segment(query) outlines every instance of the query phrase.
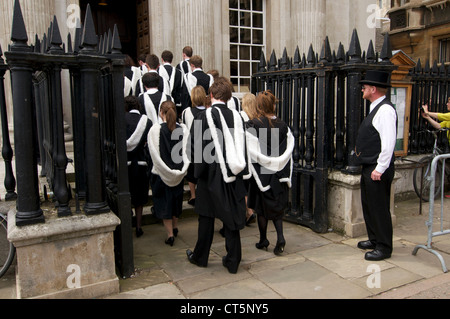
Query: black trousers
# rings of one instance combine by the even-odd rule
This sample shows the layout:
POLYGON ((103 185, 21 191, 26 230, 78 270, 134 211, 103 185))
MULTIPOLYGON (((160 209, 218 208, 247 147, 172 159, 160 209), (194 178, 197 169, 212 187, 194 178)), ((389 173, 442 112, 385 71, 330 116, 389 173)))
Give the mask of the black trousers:
MULTIPOLYGON (((205 267, 207 266, 211 247, 213 241, 214 233, 215 218, 208 217, 199 215, 198 234, 198 239, 193 252, 194 258, 198 265, 205 267)), ((224 258, 224 262, 230 271, 231 272, 236 272, 239 266, 242 256, 240 234, 239 230, 232 231, 224 225, 225 243, 227 254, 224 258)))
POLYGON ((361 177, 361 198, 363 213, 369 240, 376 245, 376 248, 391 255, 393 247, 392 241, 393 233, 393 229, 390 208, 391 187, 395 172, 394 163, 385 171, 381 178, 381 181, 373 181, 371 178, 371 173, 376 167, 376 165, 371 165, 363 166, 361 177))

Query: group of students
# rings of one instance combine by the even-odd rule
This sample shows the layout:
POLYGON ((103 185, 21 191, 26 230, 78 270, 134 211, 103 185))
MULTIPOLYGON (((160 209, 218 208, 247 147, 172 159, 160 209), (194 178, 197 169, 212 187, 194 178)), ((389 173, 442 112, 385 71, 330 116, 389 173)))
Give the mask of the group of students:
POLYGON ((272 220, 277 233, 277 242, 274 249, 276 255, 283 253, 286 242, 283 233, 282 217, 287 206, 292 172, 292 154, 294 146, 293 136, 287 124, 275 115, 276 97, 269 91, 261 92, 256 96, 250 93, 245 95, 241 103, 232 96, 232 84, 228 79, 204 73, 195 61, 198 57, 191 57, 190 62, 191 71, 184 69, 184 89, 190 97, 189 107, 182 106, 177 110, 176 99, 167 94, 159 103, 148 103, 152 95, 165 96, 157 87, 156 72, 147 72, 141 77, 145 93, 140 93, 139 98, 130 94, 125 97, 126 106, 127 144, 131 200, 136 212, 136 236, 142 236, 142 208, 147 203, 149 186, 152 190, 154 215, 163 221, 167 236, 164 243, 173 246, 178 233, 178 219, 182 213, 183 187, 185 180, 189 182, 191 193, 191 202, 198 216, 198 238, 194 249, 186 251, 188 262, 206 268, 214 235, 215 218, 222 221, 223 227, 220 231, 225 238, 226 255, 221 261, 231 274, 237 272, 242 256, 240 232, 256 214, 261 239, 254 245, 259 249, 267 249, 270 244, 267 235, 268 222, 272 220))

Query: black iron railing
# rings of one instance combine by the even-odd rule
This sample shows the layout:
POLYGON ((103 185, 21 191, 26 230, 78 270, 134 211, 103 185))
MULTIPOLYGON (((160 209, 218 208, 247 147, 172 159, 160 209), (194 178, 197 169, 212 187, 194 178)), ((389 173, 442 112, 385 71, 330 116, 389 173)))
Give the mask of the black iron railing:
POLYGON ((258 73, 253 75, 252 89, 254 93, 270 89, 279 99, 277 110, 280 117, 290 125, 295 139, 295 146, 293 155, 294 169, 291 202, 291 207, 286 218, 309 227, 318 232, 325 232, 328 226, 327 205, 327 186, 329 169, 338 169, 350 174, 358 174, 360 169, 351 153, 355 146, 358 128, 368 109, 362 98, 360 81, 367 69, 378 69, 392 72, 395 68, 390 61, 392 54, 388 35, 386 35, 384 45, 379 55, 375 53, 371 42, 366 53, 362 53, 356 29, 353 34, 348 52, 340 45, 337 53, 331 51, 328 37, 324 40, 320 55, 316 54, 311 46, 307 55, 301 56, 297 47, 293 60, 289 58, 285 49, 279 61, 273 52, 267 64, 264 55, 262 55, 258 73))
MULTIPOLYGON (((58 217, 72 216, 81 201, 84 205, 74 213, 84 212, 88 216, 112 211, 117 214, 121 221, 115 232, 117 262, 123 276, 128 277, 134 272, 131 220, 131 204, 128 181, 125 116, 123 89, 123 72, 124 62, 117 27, 98 41, 90 8, 87 8, 84 27, 77 29, 74 44, 69 33, 66 49, 62 41, 56 17, 41 40, 36 36, 34 45, 27 45, 28 39, 19 1, 15 1, 11 39, 12 43, 5 55, 11 75, 14 117, 14 137, 17 186, 17 199, 16 226, 22 226, 45 222, 45 217, 41 208, 37 166, 39 158, 42 169, 41 175, 45 176, 54 194, 58 217), (65 146, 61 73, 65 69, 69 70, 71 89, 71 107, 73 118, 73 132, 76 204, 73 200, 66 173, 68 162, 65 146)), ((4 151, 5 163, 9 165, 13 150, 4 151)), ((3 76, 6 66, 0 60, 0 71, 3 76)), ((4 144, 8 144, 8 132, 3 132, 4 144)), ((1 109, 6 109, 5 103, 0 99, 1 109)), ((8 188, 15 188, 10 181, 8 188)))

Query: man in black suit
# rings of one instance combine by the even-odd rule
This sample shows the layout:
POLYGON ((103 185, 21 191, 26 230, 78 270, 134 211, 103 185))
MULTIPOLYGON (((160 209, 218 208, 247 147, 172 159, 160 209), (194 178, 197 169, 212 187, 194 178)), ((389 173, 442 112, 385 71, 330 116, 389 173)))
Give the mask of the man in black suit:
POLYGON ((178 64, 176 68, 179 69, 182 73, 183 79, 185 75, 186 74, 191 72, 189 61, 193 54, 193 50, 192 47, 188 46, 184 47, 182 52, 183 60, 178 64))
POLYGON ((195 211, 199 216, 198 239, 193 251, 188 249, 186 253, 189 261, 197 266, 207 267, 211 245, 213 241, 215 218, 219 218, 223 223, 226 249, 227 253, 222 260, 223 265, 227 268, 230 273, 237 273, 241 258, 241 250, 240 231, 245 227, 246 219, 246 208, 245 197, 247 193, 243 178, 248 174, 248 164, 246 160, 244 124, 238 112, 227 107, 226 102, 232 97, 231 88, 227 79, 219 78, 211 87, 211 95, 212 106, 196 118, 197 123, 193 128, 193 141, 194 149, 199 148, 203 156, 201 160, 195 160, 194 167, 194 175, 198 180, 196 194, 195 211), (210 131, 211 139, 194 137, 201 136, 206 137, 205 131, 210 131), (226 136, 222 140, 220 136, 226 136))
POLYGON ((394 159, 394 152, 397 134, 397 116, 395 108, 386 96, 387 91, 390 87, 389 73, 378 71, 367 71, 365 79, 360 82, 362 86, 363 98, 371 102, 369 114, 360 125, 354 153, 358 164, 362 165, 361 182, 361 199, 364 218, 369 240, 358 242, 358 248, 372 250, 365 254, 365 259, 374 261, 386 259, 391 256, 393 248, 393 229, 390 210, 390 201, 391 185, 395 174, 394 159))
POLYGON ((181 96, 183 80, 183 76, 181 71, 171 65, 173 60, 173 55, 171 51, 166 50, 162 52, 161 58, 163 66, 159 68, 159 74, 168 81, 170 89, 170 94, 177 108, 177 115, 179 119, 181 115, 181 96))
POLYGON ((210 86, 214 83, 214 78, 211 74, 207 74, 203 71, 202 67, 203 63, 203 59, 197 55, 193 55, 189 61, 192 72, 185 74, 184 79, 182 97, 182 106, 183 110, 187 108, 192 106, 190 97, 192 89, 196 86, 201 85, 204 89, 208 96, 210 86))

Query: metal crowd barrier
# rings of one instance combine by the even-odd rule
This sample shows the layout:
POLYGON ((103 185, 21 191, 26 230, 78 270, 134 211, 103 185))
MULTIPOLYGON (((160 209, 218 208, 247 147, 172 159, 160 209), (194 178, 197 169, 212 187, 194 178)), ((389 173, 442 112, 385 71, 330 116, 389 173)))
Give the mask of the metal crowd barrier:
POLYGON ((444 222, 443 218, 444 210, 444 199, 445 167, 445 163, 446 159, 450 159, 450 154, 444 154, 435 157, 432 162, 431 169, 431 174, 428 178, 431 180, 429 203, 429 217, 426 225, 428 228, 428 236, 427 245, 417 245, 411 254, 416 255, 418 250, 422 248, 429 252, 433 254, 438 258, 441 263, 442 268, 444 273, 447 273, 448 271, 446 264, 441 254, 432 248, 432 241, 433 237, 435 237, 450 234, 450 229, 444 230, 444 222), (439 161, 442 161, 441 169, 442 167, 441 190, 440 197, 441 201, 441 205, 440 226, 439 231, 433 232, 434 210, 434 204, 435 200, 434 195, 430 192, 434 192, 436 180, 435 178, 437 165, 439 161))

